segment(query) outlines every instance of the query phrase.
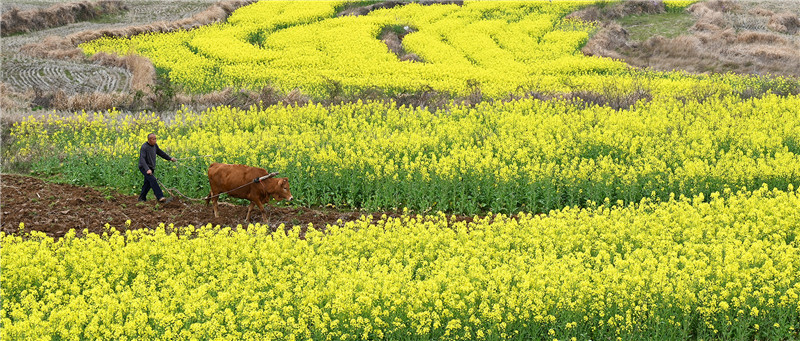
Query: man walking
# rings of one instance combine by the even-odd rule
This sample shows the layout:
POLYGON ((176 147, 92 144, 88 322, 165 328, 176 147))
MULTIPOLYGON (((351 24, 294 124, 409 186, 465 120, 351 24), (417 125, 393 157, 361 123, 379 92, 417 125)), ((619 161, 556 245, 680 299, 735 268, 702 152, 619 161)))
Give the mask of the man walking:
POLYGON ((147 192, 152 188, 157 200, 162 203, 166 203, 167 201, 162 192, 154 175, 155 169, 156 155, 175 163, 176 159, 170 156, 160 149, 156 143, 156 134, 150 133, 147 138, 147 142, 141 146, 139 159, 138 168, 144 177, 144 183, 138 201, 146 201, 147 192))

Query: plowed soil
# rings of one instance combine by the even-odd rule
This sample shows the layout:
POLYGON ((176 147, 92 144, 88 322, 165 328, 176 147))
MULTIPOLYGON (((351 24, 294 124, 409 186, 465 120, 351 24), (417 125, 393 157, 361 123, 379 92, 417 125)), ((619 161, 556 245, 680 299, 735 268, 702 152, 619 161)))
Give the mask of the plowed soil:
MULTIPOLYGON (((93 233, 103 234, 106 223, 121 231, 128 229, 154 229, 161 223, 177 226, 200 226, 208 224, 235 227, 240 224, 245 227, 251 223, 266 223, 275 231, 282 223, 287 228, 300 228, 303 236, 310 222, 315 228, 324 229, 326 225, 356 220, 367 213, 355 211, 341 211, 325 209, 267 206, 268 215, 253 209, 249 221, 245 221, 247 206, 220 202, 219 217, 215 218, 211 207, 202 202, 183 200, 178 197, 166 204, 157 203, 150 193, 148 202, 137 202, 137 196, 70 185, 49 183, 37 178, 3 173, 0 177, 0 210, 2 214, 0 221, 0 232, 13 233, 40 231, 54 238, 61 238, 71 229, 75 229, 80 236, 84 228, 93 233), (20 223, 24 223, 24 232, 19 229, 20 223), (126 226, 126 220, 130 220, 130 225, 126 226)), ((398 213, 386 212, 387 216, 398 216, 398 213)), ((375 217, 384 213, 370 213, 375 217)))

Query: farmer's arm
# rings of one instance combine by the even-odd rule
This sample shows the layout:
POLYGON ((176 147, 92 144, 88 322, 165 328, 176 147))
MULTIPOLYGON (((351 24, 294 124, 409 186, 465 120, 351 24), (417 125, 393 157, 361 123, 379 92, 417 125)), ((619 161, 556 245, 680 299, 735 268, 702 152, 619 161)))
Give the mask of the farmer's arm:
POLYGON ((150 169, 146 162, 146 152, 143 146, 140 150, 139 160, 138 163, 138 167, 142 172, 146 172, 150 169))
POLYGON ((156 154, 168 161, 176 161, 176 159, 170 156, 162 150, 157 146, 156 147, 156 154))

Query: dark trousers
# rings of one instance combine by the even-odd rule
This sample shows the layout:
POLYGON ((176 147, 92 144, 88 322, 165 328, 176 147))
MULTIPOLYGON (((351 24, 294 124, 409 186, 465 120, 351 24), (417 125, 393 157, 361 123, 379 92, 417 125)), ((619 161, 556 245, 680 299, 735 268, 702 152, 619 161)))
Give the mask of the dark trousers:
POLYGON ((146 200, 147 193, 152 189, 157 199, 163 198, 163 193, 159 186, 159 185, 154 175, 149 175, 145 173, 147 172, 142 172, 144 178, 144 182, 139 196, 139 200, 146 200))

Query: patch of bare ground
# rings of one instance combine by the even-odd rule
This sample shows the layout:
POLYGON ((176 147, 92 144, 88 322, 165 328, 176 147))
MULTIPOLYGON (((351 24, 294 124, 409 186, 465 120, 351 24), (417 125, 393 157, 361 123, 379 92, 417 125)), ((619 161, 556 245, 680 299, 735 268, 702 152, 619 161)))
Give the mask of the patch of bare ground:
POLYGON ((710 0, 693 4, 685 10, 697 20, 687 33, 670 39, 657 34, 643 41, 631 41, 625 28, 613 20, 619 15, 608 15, 596 8, 590 8, 571 14, 575 17, 602 22, 600 31, 587 43, 582 52, 587 55, 597 55, 623 60, 633 66, 663 71, 680 70, 695 73, 731 73, 800 77, 800 36, 798 32, 800 28, 800 2, 788 1, 767 1, 763 2, 720 0, 710 0))
POLYGON ((407 61, 420 62, 421 58, 416 54, 407 52, 402 45, 402 41, 405 36, 416 31, 414 28, 406 25, 390 26, 384 28, 378 38, 385 44, 391 52, 397 56, 400 61, 407 61))
MULTIPOLYGON (((0 191, 2 195, 2 205, 0 209, 0 231, 11 234, 39 231, 56 238, 61 238, 71 229, 75 229, 80 236, 85 228, 91 233, 101 234, 106 231, 106 223, 120 231, 139 229, 154 229, 162 223, 166 225, 172 224, 176 227, 213 225, 246 228, 248 224, 265 223, 275 230, 282 224, 287 228, 299 228, 302 238, 311 223, 314 228, 324 230, 328 224, 339 224, 360 219, 364 215, 395 217, 402 215, 397 212, 381 212, 343 211, 330 208, 289 207, 267 205, 267 214, 257 210, 251 215, 251 221, 245 221, 247 206, 220 202, 219 217, 215 218, 211 207, 201 202, 177 198, 166 204, 157 203, 152 197, 146 202, 137 202, 137 196, 120 194, 110 190, 98 189, 51 183, 32 177, 3 173, 0 177, 0 191), (24 223, 24 229, 20 230, 20 223, 24 223)), ((472 221, 473 217, 457 216, 450 221, 472 221)))
POLYGON ((127 6, 119 0, 102 0, 98 1, 83 1, 59 4, 54 5, 46 8, 38 8, 30 10, 21 10, 15 7, 3 12, 0 24, 0 32, 2 36, 6 36, 19 33, 25 33, 42 29, 66 25, 80 21, 84 21, 98 18, 104 15, 115 14, 127 10, 127 6))

